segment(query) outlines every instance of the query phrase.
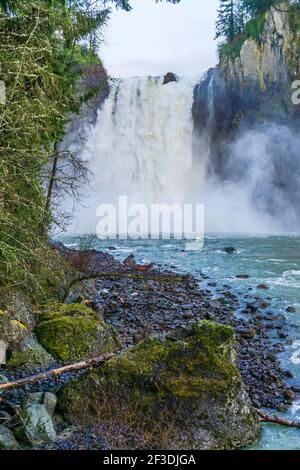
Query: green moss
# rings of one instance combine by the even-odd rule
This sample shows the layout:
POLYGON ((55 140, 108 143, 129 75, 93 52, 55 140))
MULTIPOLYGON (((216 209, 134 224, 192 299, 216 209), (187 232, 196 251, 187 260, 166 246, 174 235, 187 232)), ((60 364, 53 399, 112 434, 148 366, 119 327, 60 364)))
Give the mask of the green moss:
POLYGON ((267 13, 265 12, 257 18, 254 19, 249 21, 246 25, 245 30, 245 38, 250 38, 254 39, 257 43, 260 43, 264 30, 266 19, 266 17, 267 13))
POLYGON ((66 304, 53 304, 53 312, 49 305, 41 316, 42 320, 36 327, 35 332, 39 341, 46 350, 56 358, 65 361, 75 361, 89 358, 102 353, 115 350, 117 346, 117 342, 113 328, 100 323, 92 309, 80 304, 64 305, 66 304))
POLYGON ((66 304, 58 302, 53 302, 45 305, 43 309, 40 313, 40 318, 42 321, 51 320, 64 316, 69 317, 78 316, 82 316, 92 318, 96 320, 97 318, 95 314, 92 309, 82 304, 77 303, 73 304, 66 304))
POLYGON ((221 44, 219 47, 219 53, 220 57, 225 57, 238 58, 240 55, 241 49, 246 39, 244 35, 241 35, 236 37, 233 41, 226 43, 221 44))
POLYGON ((174 336, 165 338, 152 336, 127 352, 113 358, 102 366, 88 373, 62 389, 59 395, 59 406, 71 421, 83 422, 95 420, 119 422, 155 440, 150 445, 156 448, 231 448, 240 441, 243 445, 254 441, 258 432, 257 423, 245 393, 240 375, 236 367, 233 349, 234 333, 231 328, 203 321, 174 336), (200 442, 193 436, 205 429, 210 436, 207 443, 200 442), (241 430, 244 426, 245 433, 241 430))
MULTIPOLYGON (((104 396, 111 397, 117 404, 118 398, 123 400, 125 390, 130 391, 130 400, 153 420, 152 411, 158 405, 164 409, 165 404, 171 400, 187 401, 207 396, 221 394, 232 384, 239 374, 231 358, 232 350, 233 330, 229 327, 225 327, 207 322, 199 322, 178 338, 167 339, 152 337, 142 342, 130 351, 112 359, 102 367, 99 373, 102 379, 101 389, 104 396), (159 382, 159 387, 155 379, 156 371, 159 382)), ((74 403, 84 390, 86 391, 86 380, 82 380, 70 387, 70 395, 68 400, 74 403)), ((105 413, 105 409, 101 409, 101 413, 105 413)), ((97 380, 94 374, 92 379, 97 380)), ((79 397, 78 404, 82 401, 79 397)))

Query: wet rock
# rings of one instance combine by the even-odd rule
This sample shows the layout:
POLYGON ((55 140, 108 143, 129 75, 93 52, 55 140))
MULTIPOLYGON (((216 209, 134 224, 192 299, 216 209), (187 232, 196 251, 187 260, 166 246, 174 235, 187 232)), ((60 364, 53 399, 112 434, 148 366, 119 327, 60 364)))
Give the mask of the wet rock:
POLYGON ((226 247, 222 250, 228 254, 233 254, 237 252, 237 250, 233 247, 226 247))
POLYGON ((257 417, 252 408, 234 360, 234 333, 232 329, 208 322, 201 322, 173 336, 164 337, 158 336, 147 339, 134 348, 106 363, 100 368, 86 374, 76 381, 63 388, 59 395, 59 406, 69 419, 75 422, 84 415, 88 421, 119 419, 126 425, 128 419, 132 424, 132 416, 137 417, 133 427, 140 432, 151 433, 155 441, 155 448, 182 449, 228 449, 248 445, 256 441, 259 434, 259 427, 257 417), (175 416, 174 422, 170 422, 170 416, 175 416), (167 432, 172 423, 172 433, 167 432))
POLYGON ((182 318, 185 319, 190 319, 194 318, 194 314, 191 310, 187 310, 182 313, 182 318))
POLYGON ((123 264, 127 265, 126 264, 130 265, 134 264, 134 265, 136 264, 135 257, 132 253, 131 255, 130 255, 126 258, 124 259, 123 264))
POLYGON ((237 275, 236 278, 239 279, 249 279, 250 277, 251 276, 244 274, 240 274, 242 275, 237 275))
POLYGON ((240 335, 242 338, 246 339, 250 339, 254 338, 257 334, 256 330, 253 328, 246 329, 240 328, 241 329, 237 329, 237 331, 240 335))
POLYGON ((214 299, 209 302, 209 307, 214 308, 212 309, 217 309, 217 310, 221 309, 222 305, 220 301, 216 299, 214 299))
POLYGON ((296 311, 297 311, 295 307, 289 306, 291 307, 288 307, 286 311, 289 313, 296 313, 296 311))
POLYGON ((291 390, 285 390, 284 393, 285 398, 290 401, 293 401, 295 399, 295 395, 293 391, 291 390))
POLYGON ((257 289, 264 290, 269 290, 269 286, 265 284, 259 284, 257 287, 257 289))
POLYGON ((19 445, 12 432, 12 431, 5 427, 1 426, 0 429, 0 450, 13 450, 18 449, 19 445))
POLYGON ((178 81, 178 77, 173 73, 169 72, 164 76, 163 85, 165 85, 172 82, 176 82, 178 81))

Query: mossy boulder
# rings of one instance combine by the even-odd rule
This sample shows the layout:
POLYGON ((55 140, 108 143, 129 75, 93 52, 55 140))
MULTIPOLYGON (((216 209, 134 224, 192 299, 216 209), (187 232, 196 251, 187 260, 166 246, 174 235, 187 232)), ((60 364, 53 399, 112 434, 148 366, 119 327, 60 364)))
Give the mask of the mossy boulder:
POLYGON ((151 448, 184 449, 230 449, 249 445, 255 442, 259 435, 259 425, 235 362, 234 333, 231 328, 204 321, 196 324, 172 337, 151 337, 138 345, 64 387, 59 394, 59 405, 67 418, 75 423, 83 420, 118 421, 146 435, 151 448))
POLYGON ((25 366, 29 369, 38 366, 47 366, 54 362, 54 359, 43 347, 36 339, 34 334, 31 334, 18 348, 18 349, 13 351, 11 356, 7 364, 7 367, 21 367, 25 366))
POLYGON ((92 309, 80 304, 55 304, 46 308, 41 314, 41 320, 35 329, 35 333, 42 346, 55 358, 67 362, 83 360, 99 355, 105 352, 116 351, 118 344, 114 329, 108 325, 101 323, 92 309))

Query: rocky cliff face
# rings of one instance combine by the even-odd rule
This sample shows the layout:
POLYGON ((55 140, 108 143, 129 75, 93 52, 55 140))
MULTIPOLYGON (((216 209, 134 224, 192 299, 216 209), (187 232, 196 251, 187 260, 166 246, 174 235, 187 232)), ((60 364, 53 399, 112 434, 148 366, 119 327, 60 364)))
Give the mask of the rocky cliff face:
POLYGON ((272 9, 266 15, 262 33, 258 41, 250 37, 242 43, 239 54, 223 54, 217 67, 208 71, 205 81, 196 86, 193 112, 195 124, 195 136, 198 137, 206 128, 212 143, 212 161, 219 164, 223 140, 235 134, 238 128, 265 122, 288 123, 295 126, 300 120, 300 106, 295 106, 292 102, 292 84, 294 80, 300 79, 300 21, 299 14, 287 12, 287 6, 283 4, 277 9, 272 9))

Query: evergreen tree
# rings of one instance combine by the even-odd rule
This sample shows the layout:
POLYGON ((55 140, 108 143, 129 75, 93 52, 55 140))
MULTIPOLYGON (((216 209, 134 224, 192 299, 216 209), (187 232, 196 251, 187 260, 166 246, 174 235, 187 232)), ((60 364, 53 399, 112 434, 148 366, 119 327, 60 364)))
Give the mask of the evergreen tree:
POLYGON ((269 10, 273 6, 283 1, 279 0, 242 0, 242 7, 246 15, 253 19, 257 18, 264 13, 269 10))
POLYGON ((232 41, 239 32, 241 32, 242 24, 242 19, 240 6, 240 2, 236 0, 220 0, 220 6, 218 10, 218 19, 216 25, 216 38, 224 38, 228 41, 232 41))

